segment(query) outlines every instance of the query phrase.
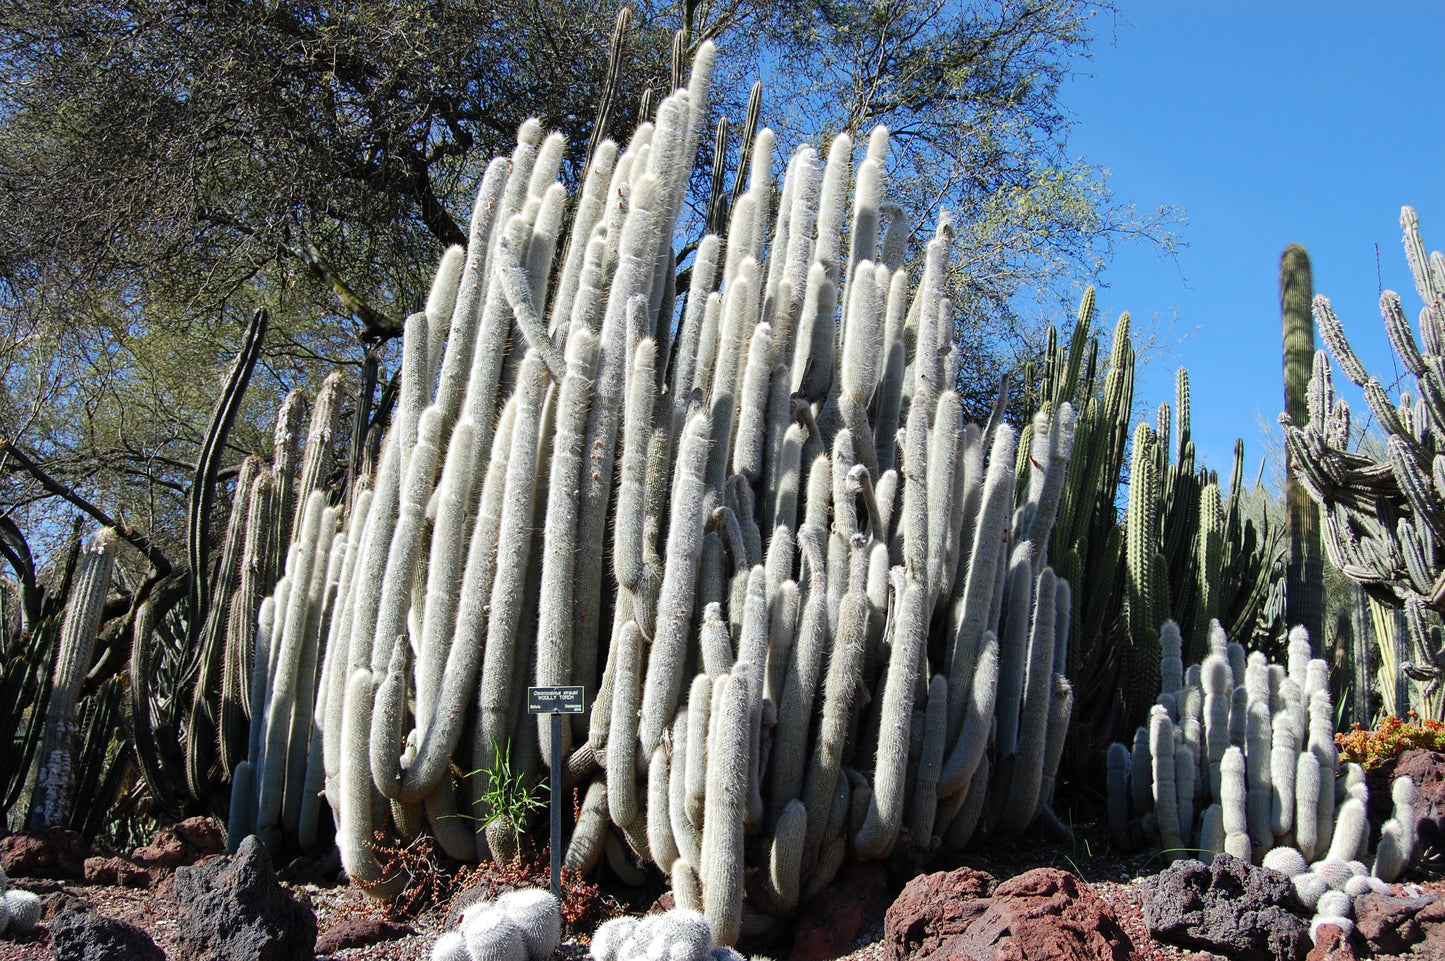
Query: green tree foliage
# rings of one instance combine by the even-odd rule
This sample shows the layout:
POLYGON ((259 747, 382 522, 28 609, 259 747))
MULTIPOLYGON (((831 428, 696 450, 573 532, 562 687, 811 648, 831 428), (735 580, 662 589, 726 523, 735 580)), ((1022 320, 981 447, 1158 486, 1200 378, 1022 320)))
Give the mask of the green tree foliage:
MULTIPOLYGON (((569 0, 528 3, 315 2, 184 4, 166 0, 95 0, 59 5, 6 0, 0 6, 0 309, 0 433, 61 483, 153 538, 168 557, 183 558, 185 493, 221 379, 254 307, 265 306, 273 319, 263 358, 230 444, 234 453, 268 450, 268 421, 286 389, 318 383, 324 366, 362 361, 358 344, 382 348, 384 369, 400 359, 384 347, 419 299, 442 246, 463 241, 468 209, 488 160, 511 150, 517 126, 532 112, 568 138, 567 179, 575 183, 606 80, 606 51, 618 8, 569 0), (332 280, 343 281, 366 307, 338 305, 332 280)), ((1094 39, 1096 6, 1068 0, 909 4, 850 0, 799 5, 764 0, 636 4, 608 131, 630 130, 647 95, 672 83, 671 37, 681 28, 689 48, 713 38, 730 54, 715 114, 732 118, 731 154, 749 87, 762 74, 774 92, 764 112, 785 145, 888 124, 897 153, 887 192, 917 222, 931 222, 941 206, 955 213, 958 329, 973 414, 981 416, 999 375, 1038 332, 1019 311, 1029 297, 1058 304, 1098 271, 1116 242, 1140 233, 1168 245, 1167 212, 1145 218, 1111 198, 1102 169, 1070 158, 1060 86, 1094 39)), ((0 457, 0 505, 47 554, 65 529, 57 520, 71 509, 9 455, 0 457)), ((704 227, 706 157, 677 247, 685 252, 704 227)))

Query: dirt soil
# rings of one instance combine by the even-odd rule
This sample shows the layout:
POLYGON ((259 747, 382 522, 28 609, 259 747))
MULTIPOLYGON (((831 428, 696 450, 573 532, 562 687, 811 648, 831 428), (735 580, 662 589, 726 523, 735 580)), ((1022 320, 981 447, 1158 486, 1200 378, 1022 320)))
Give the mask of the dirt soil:
MULTIPOLYGON (((1228 961, 1206 953, 1163 944, 1151 938, 1143 921, 1140 878, 1156 872, 1164 866, 1158 855, 1119 856, 1105 851, 1107 846, 1090 838, 1092 831, 1085 828, 1071 847, 1031 839, 995 846, 954 859, 951 864, 929 864, 928 871, 966 866, 990 872, 999 882, 1035 867, 1052 866, 1078 874, 1113 908, 1132 940, 1140 961, 1228 961)), ((165 884, 155 891, 77 883, 11 878, 12 885, 32 889, 44 897, 73 898, 87 903, 94 912, 129 922, 147 931, 168 957, 177 957, 175 905, 165 884)), ((403 920, 415 933, 398 939, 317 956, 337 961, 422 961, 429 958, 433 943, 446 928, 446 908, 433 906, 403 920)), ((298 883, 286 886, 316 913, 320 934, 347 920, 387 917, 384 905, 351 886, 298 883)), ((0 936, 0 961, 37 961, 54 957, 43 929, 24 941, 0 936)), ((852 951, 840 961, 879 961, 883 956, 883 917, 868 919, 852 951)), ((554 961, 579 961, 586 957, 591 930, 569 931, 554 961)), ((603 893, 618 898, 620 908, 635 913, 645 913, 655 892, 637 892, 604 886, 603 893)), ((785 935, 771 943, 741 946, 749 955, 787 961, 791 936, 785 935)), ((1445 880, 1418 883, 1421 890, 1445 896, 1445 880)))

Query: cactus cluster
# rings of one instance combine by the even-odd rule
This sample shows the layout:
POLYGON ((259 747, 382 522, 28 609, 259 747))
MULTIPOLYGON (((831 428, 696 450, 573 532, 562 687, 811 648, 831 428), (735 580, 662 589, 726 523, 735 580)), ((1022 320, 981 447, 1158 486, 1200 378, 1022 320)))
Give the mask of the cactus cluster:
MULTIPOLYGON (((1197 851, 1206 860, 1220 851, 1296 875, 1319 872, 1308 865, 1359 862, 1368 854, 1367 788, 1363 769, 1356 763, 1341 763, 1336 751, 1327 662, 1311 656, 1310 638, 1302 626, 1290 631, 1287 665, 1270 664, 1264 655, 1230 642, 1216 622, 1211 631, 1209 653, 1202 663, 1184 668, 1179 626, 1167 621, 1159 633, 1161 689, 1147 728, 1138 729, 1132 749, 1121 743, 1111 745, 1108 756, 1110 830, 1116 844, 1129 845, 1131 808, 1142 833, 1170 858, 1197 851)), ((1404 777, 1396 782, 1396 813, 1377 847, 1375 875, 1393 882, 1409 863, 1414 843, 1413 783, 1404 777)))
POLYGON ((672 238, 703 124, 713 48, 702 45, 689 85, 668 97, 624 149, 600 142, 565 231, 566 190, 557 179, 564 141, 528 120, 513 154, 490 165, 473 212, 470 247, 445 255, 426 308, 406 320, 399 400, 370 481, 340 515, 313 493, 299 508, 285 576, 261 609, 253 673, 251 757, 237 769, 232 836, 277 828, 310 842, 316 787, 324 788, 349 876, 384 897, 372 833, 430 831, 448 854, 467 861, 503 854, 483 802, 499 750, 529 780, 547 759, 552 719, 523 712, 526 683, 583 685, 589 713, 563 723, 568 782, 585 799, 566 854, 569 867, 589 871, 603 859, 625 880, 650 863, 672 878, 679 904, 700 910, 725 945, 827 884, 846 858, 917 858, 939 845, 963 846, 978 830, 1017 834, 1046 814, 1073 699, 1061 670, 1068 657, 1070 586, 1052 570, 1047 548, 1070 466, 1074 418, 1068 402, 1038 413, 1023 445, 999 416, 983 427, 963 423, 946 277, 952 228, 945 216, 928 242, 916 286, 903 266, 911 224, 882 194, 888 131, 874 130, 854 176, 853 139, 841 134, 826 153, 800 146, 774 185, 771 131, 758 132, 750 183, 733 208, 727 236, 704 236, 679 292, 672 238), (759 886, 744 893, 744 869, 758 868, 759 886))
POLYGON ((432 961, 549 961, 561 939, 561 907, 554 895, 544 889, 528 888, 508 892, 491 901, 476 902, 463 911, 456 930, 444 933, 433 946, 432 961))
POLYGON ((1402 876, 1410 860, 1417 829, 1418 815, 1414 807, 1415 786, 1411 777, 1397 777, 1392 784, 1393 815, 1383 825, 1372 869, 1352 854, 1364 854, 1370 831, 1366 815, 1367 797, 1364 779, 1352 770, 1346 779, 1345 797, 1336 825, 1334 840, 1325 857, 1310 865, 1297 849, 1282 847, 1268 852, 1262 864, 1289 877, 1301 906, 1315 912, 1309 932, 1314 940, 1321 926, 1332 924, 1348 934, 1353 930, 1354 900, 1368 893, 1393 897, 1390 883, 1402 876))
POLYGON ((1236 444, 1233 472, 1224 490, 1215 474, 1195 465, 1188 370, 1177 371, 1175 405, 1161 404, 1153 425, 1138 423, 1133 433, 1132 457, 1126 462, 1135 374, 1128 312, 1119 315, 1106 360, 1101 360, 1100 338, 1093 332, 1095 297, 1091 288, 1082 300, 1070 342, 1065 347, 1051 328, 1036 399, 1045 406, 1075 405, 1075 447, 1049 546, 1056 568, 1073 586, 1067 674, 1079 693, 1068 753, 1075 776, 1086 776, 1089 760, 1145 719, 1158 687, 1156 628, 1167 617, 1179 622, 1189 655, 1203 657, 1210 620, 1218 618, 1230 634, 1257 643, 1279 632, 1282 573, 1276 563, 1281 547, 1280 530, 1245 516, 1242 441, 1236 444), (1125 466, 1129 467, 1127 505, 1122 514, 1116 506, 1125 466))
POLYGON ((0 935, 9 934, 25 936, 33 932, 39 924, 44 909, 39 897, 30 891, 10 888, 5 871, 0 867, 0 935))
POLYGON ((1351 411, 1345 399, 1335 396, 1328 354, 1316 351, 1308 390, 1308 420, 1284 415, 1286 445, 1300 484, 1319 507, 1325 550, 1330 562, 1386 607, 1404 607, 1412 649, 1402 658, 1383 651, 1382 663, 1404 674, 1385 678, 1382 685, 1390 693, 1407 678, 1423 683, 1410 700, 1422 717, 1445 717, 1445 644, 1439 624, 1445 605, 1445 454, 1440 435, 1445 428, 1445 255, 1425 250, 1415 210, 1406 206, 1400 217, 1406 255, 1422 302, 1416 339, 1397 292, 1386 290, 1380 297, 1380 308, 1395 355, 1415 381, 1418 395, 1403 394, 1397 403, 1354 354, 1327 297, 1315 296, 1312 311, 1324 341, 1347 378, 1359 387, 1386 442, 1383 455, 1375 459, 1352 448, 1351 411))
POLYGON ((716 944, 710 924, 704 916, 692 910, 676 908, 659 914, 652 914, 641 918, 625 915, 603 923, 593 935, 589 956, 595 961, 647 961, 652 958, 668 961, 740 961, 741 956, 730 947, 716 944))

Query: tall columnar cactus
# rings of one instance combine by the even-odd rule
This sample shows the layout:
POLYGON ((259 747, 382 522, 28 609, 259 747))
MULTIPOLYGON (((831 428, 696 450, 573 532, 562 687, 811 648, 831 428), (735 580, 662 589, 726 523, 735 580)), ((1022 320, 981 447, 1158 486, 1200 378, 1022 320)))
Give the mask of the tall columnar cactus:
POLYGON ((1325 551, 1333 565, 1361 584, 1376 603, 1405 610, 1411 651, 1399 661, 1382 649, 1381 664, 1400 673, 1381 679, 1382 694, 1391 695, 1408 679, 1422 683, 1410 696, 1410 703, 1423 717, 1445 717, 1445 647, 1439 628, 1445 597, 1438 587, 1440 571, 1445 568, 1445 518, 1440 505, 1445 496, 1445 465, 1437 440, 1445 418, 1445 382, 1441 375, 1445 346, 1445 255, 1425 251, 1415 210, 1403 207, 1400 218, 1406 254, 1423 307, 1419 315, 1418 342, 1397 293, 1385 290, 1379 304, 1394 352, 1405 370, 1414 376, 1418 396, 1403 395, 1397 404, 1354 354, 1327 297, 1315 296, 1312 315, 1330 352, 1347 378, 1361 387, 1370 411, 1387 437, 1384 456, 1376 461, 1351 449, 1351 408, 1334 394, 1330 365, 1323 351, 1316 354, 1309 386, 1307 416, 1289 410, 1284 416, 1287 449, 1301 485, 1318 507, 1325 551))
MULTIPOLYGON (((1285 602, 1287 624, 1303 625, 1313 638, 1324 638, 1324 589, 1319 510, 1298 480, 1292 462, 1287 462, 1286 497, 1288 512, 1288 557, 1285 602)), ((1293 243, 1283 252, 1280 263, 1280 298, 1283 321, 1284 369, 1286 412, 1292 424, 1303 425, 1309 421, 1309 411, 1306 399, 1314 352, 1314 339, 1309 307, 1313 292, 1309 258, 1305 248, 1293 243)))
MULTIPOLYGON (((1065 674, 1076 638, 1073 598, 1052 533, 1092 509, 1073 488, 1080 422, 1071 396, 1046 405, 1026 445, 1010 424, 966 425, 951 380, 958 364, 946 278, 954 227, 945 216, 928 241, 916 289, 901 266, 911 224, 885 200, 888 131, 869 135, 848 220, 855 145, 842 135, 824 152, 801 147, 775 186, 768 130, 725 231, 699 243, 685 308, 675 313, 674 229, 705 118, 712 49, 703 44, 689 86, 670 95, 624 147, 601 143, 587 171, 570 240, 560 244, 562 140, 529 120, 512 156, 487 170, 463 268, 439 269, 428 307, 407 322, 397 417, 345 517, 308 503, 287 571, 256 623, 252 755, 236 775, 237 830, 310 831, 306 799, 324 786, 345 868, 371 892, 384 896, 372 833, 418 828, 423 808, 439 841, 462 860, 502 855, 455 813, 480 819, 506 747, 513 778, 534 786, 552 732, 522 709, 527 683, 582 685, 589 715, 563 728, 568 782, 584 800, 566 852, 568 867, 589 872, 602 862, 628 883, 660 871, 726 944, 771 925, 829 882, 850 857, 914 863, 942 846, 963 847, 980 830, 1009 835, 1053 819, 1050 796, 1075 701, 1065 674), (296 752, 304 750, 301 814, 289 819, 296 752), (292 670, 317 686, 305 704, 292 670), (554 289, 553 253, 568 250, 554 289)), ((1126 437, 1112 433, 1090 469, 1117 476, 1126 437)), ((1107 404, 1127 410, 1127 386, 1114 378, 1107 404)))
POLYGON ((118 538, 113 530, 106 528, 95 533, 83 548, 66 609, 47 706, 34 792, 26 824, 30 829, 58 826, 67 820, 75 802, 78 722, 76 711, 81 684, 90 668, 92 653, 102 610, 111 579, 118 538))

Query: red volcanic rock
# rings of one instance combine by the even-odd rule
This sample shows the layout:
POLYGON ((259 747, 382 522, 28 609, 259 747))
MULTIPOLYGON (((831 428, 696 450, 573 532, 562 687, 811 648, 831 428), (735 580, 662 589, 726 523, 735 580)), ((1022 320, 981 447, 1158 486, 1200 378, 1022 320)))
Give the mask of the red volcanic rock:
POLYGON ((965 867, 951 871, 919 876, 911 880, 885 914, 884 950, 886 961, 900 961, 932 955, 954 936, 963 934, 988 908, 987 900, 992 894, 997 883, 991 875, 965 867))
POLYGON ((206 818, 192 817, 181 822, 173 827, 159 831, 150 844, 138 848, 132 853, 131 860, 145 868, 173 869, 180 866, 194 864, 206 857, 225 852, 225 842, 220 830, 206 818))
POLYGON ((804 907, 796 927, 790 961, 827 961, 848 954, 870 918, 876 918, 888 904, 888 884, 886 870, 878 862, 865 862, 850 865, 843 869, 831 885, 804 907))
POLYGON ((1306 961, 1359 961, 1350 941, 1349 936, 1335 925, 1323 925, 1318 932, 1314 946, 1307 956, 1306 961))
POLYGON ((0 865, 8 875, 16 877, 41 877, 68 880, 82 880, 84 876, 84 863, 89 854, 88 846, 77 832, 60 828, 49 828, 30 833, 10 835, 0 839, 0 865))
POLYGON ((1075 875, 1053 868, 1037 868, 994 887, 991 876, 967 869, 915 879, 890 909, 885 920, 885 956, 891 961, 943 961, 947 959, 977 959, 989 961, 1134 961, 1138 958, 1130 938, 1111 908, 1075 875))
POLYGON ((319 955, 328 955, 345 949, 371 946, 381 942, 399 939, 416 933, 412 927, 379 918, 350 918, 338 922, 316 939, 314 951, 319 955))
POLYGON ((1002 883, 995 889, 991 907, 975 926, 981 935, 998 931, 996 961, 1053 961, 1131 961, 1137 957, 1132 941, 1117 919, 1111 906, 1098 897, 1086 883, 1071 873, 1053 868, 1036 868, 1002 883))
POLYGON ((151 886, 151 879, 147 871, 126 859, 117 857, 110 858, 92 857, 84 861, 84 877, 87 884, 110 885, 146 889, 151 886))

